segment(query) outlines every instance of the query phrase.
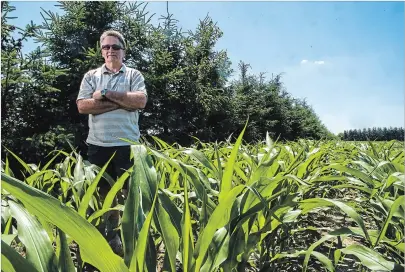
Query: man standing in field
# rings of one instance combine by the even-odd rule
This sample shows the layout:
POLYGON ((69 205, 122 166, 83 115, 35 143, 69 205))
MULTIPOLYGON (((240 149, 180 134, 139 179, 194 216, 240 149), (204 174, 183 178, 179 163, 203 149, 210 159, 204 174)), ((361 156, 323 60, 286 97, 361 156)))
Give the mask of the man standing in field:
MULTIPOLYGON (((111 30, 103 33, 100 38, 100 43, 103 57, 105 62, 101 67, 87 72, 83 78, 77 99, 78 113, 89 115, 89 131, 87 140, 88 146, 88 158, 89 162, 101 167, 115 154, 107 169, 107 173, 111 175, 115 180, 132 166, 130 159, 130 144, 119 138, 125 138, 137 142, 140 136, 138 121, 140 116, 138 110, 145 107, 147 100, 147 94, 144 82, 144 78, 138 70, 127 67, 123 63, 125 52, 125 40, 121 33, 111 30)), ((106 233, 103 229, 103 235, 105 235, 113 250, 118 254, 122 254, 122 244, 117 233, 112 232, 106 233)), ((101 198, 104 198, 110 189, 109 185, 104 179, 99 182, 101 198)), ((111 214, 109 221, 116 228, 119 221, 119 210, 111 214)))

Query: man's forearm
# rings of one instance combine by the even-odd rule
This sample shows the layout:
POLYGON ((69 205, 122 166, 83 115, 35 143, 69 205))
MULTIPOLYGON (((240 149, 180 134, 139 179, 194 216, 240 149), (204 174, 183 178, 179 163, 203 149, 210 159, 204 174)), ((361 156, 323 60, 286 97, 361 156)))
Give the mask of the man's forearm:
POLYGON ((110 91, 106 93, 106 98, 122 107, 122 108, 135 110, 138 109, 142 109, 144 108, 146 104, 146 99, 147 101, 145 94, 141 92, 116 92, 110 91))
POLYGON ((113 102, 105 100, 97 100, 92 98, 90 99, 82 99, 78 101, 77 102, 79 113, 84 114, 91 114, 95 115, 100 114, 114 110, 119 108, 120 106, 117 104, 113 102))

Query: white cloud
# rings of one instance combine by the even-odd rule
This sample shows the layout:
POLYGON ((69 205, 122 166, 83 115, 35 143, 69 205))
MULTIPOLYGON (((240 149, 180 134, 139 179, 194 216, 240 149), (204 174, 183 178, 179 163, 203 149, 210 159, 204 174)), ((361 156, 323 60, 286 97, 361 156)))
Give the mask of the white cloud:
POLYGON ((315 61, 311 61, 304 59, 299 63, 304 64, 310 64, 308 63, 312 64, 321 65, 325 64, 325 61, 321 60, 315 61))

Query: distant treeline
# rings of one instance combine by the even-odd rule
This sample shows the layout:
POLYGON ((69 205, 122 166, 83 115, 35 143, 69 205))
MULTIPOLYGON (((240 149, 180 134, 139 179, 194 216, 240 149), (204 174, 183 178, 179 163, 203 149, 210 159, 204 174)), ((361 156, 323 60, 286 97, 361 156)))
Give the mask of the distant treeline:
POLYGON ((374 141, 386 141, 395 140, 404 141, 404 128, 392 127, 388 128, 386 127, 382 128, 380 127, 378 128, 374 127, 372 128, 354 129, 345 131, 339 135, 342 140, 349 141, 365 141, 369 140, 374 141))

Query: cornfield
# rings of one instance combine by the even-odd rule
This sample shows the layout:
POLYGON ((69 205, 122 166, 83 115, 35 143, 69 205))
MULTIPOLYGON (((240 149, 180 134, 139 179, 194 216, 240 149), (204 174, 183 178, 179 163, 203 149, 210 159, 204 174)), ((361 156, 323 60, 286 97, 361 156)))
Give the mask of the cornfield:
POLYGON ((243 144, 244 129, 235 142, 207 143, 198 142, 194 148, 186 148, 154 138, 153 144, 146 142, 131 145, 134 166, 115 182, 105 173, 106 165, 101 169, 88 163, 74 150, 70 153, 56 150, 46 166, 27 164, 10 151, 11 155, 21 163, 23 179, 17 179, 9 165, 9 157, 2 164, 2 243, 2 271, 84 271, 86 262, 104 272, 147 271, 333 271, 404 271, 404 235, 404 151, 402 143, 394 141, 381 143, 370 142, 316 141, 304 140, 285 143, 273 142, 268 136, 263 143, 243 144), (97 226, 104 223, 112 210, 122 211, 120 230, 124 248, 124 257, 114 254, 108 243, 98 231, 97 226), (104 200, 100 200, 97 184, 103 178, 114 184, 104 200), (127 197, 120 194, 126 178, 130 179, 130 188, 127 197), (113 198, 119 196, 119 203, 113 206, 113 198))

